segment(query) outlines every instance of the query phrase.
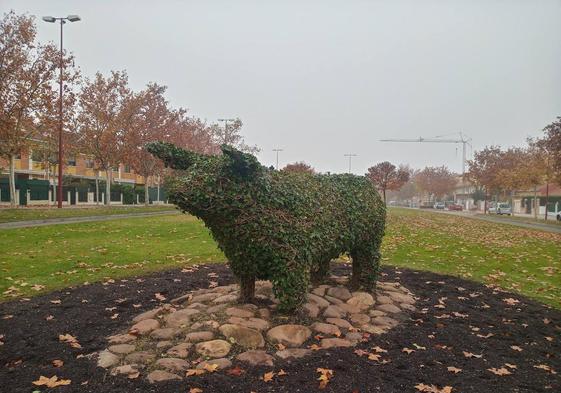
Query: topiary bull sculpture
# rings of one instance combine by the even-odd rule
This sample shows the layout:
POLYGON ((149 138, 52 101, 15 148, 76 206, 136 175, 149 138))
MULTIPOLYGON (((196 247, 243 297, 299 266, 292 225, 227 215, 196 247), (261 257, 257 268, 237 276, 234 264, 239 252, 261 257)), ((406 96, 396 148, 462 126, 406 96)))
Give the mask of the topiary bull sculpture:
POLYGON ((310 281, 319 282, 328 272, 330 260, 348 251, 352 258, 351 289, 374 290, 381 256, 379 252, 385 225, 385 208, 378 193, 367 178, 348 174, 334 175, 316 175, 275 171, 262 166, 255 157, 224 145, 220 156, 208 156, 181 149, 169 143, 155 142, 146 146, 149 152, 163 160, 166 166, 179 170, 165 181, 170 201, 181 209, 202 219, 227 258, 234 273, 240 281, 240 302, 250 302, 254 296, 256 279, 272 280, 274 295, 280 300, 279 311, 291 311, 302 303, 310 281))

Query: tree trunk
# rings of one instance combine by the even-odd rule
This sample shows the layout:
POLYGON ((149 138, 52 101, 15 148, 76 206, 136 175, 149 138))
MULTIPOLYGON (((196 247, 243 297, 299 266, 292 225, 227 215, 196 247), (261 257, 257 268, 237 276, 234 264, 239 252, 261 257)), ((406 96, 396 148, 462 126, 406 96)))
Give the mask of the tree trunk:
POLYGON ((99 170, 96 170, 95 187, 96 199, 96 205, 99 205, 99 170))
POLYGON ((110 191, 111 181, 111 169, 107 169, 106 172, 106 188, 105 203, 106 205, 110 205, 111 199, 110 191))
POLYGON ((15 175, 15 155, 10 155, 9 162, 9 182, 10 200, 10 204, 12 208, 15 208, 17 204, 16 199, 15 175))
POLYGON ((534 189, 534 199, 533 201, 534 217, 537 221, 538 217, 538 209, 539 205, 537 201, 537 186, 535 186, 534 189))
POLYGON ((488 196, 487 191, 485 191, 484 198, 484 214, 487 214, 488 208, 487 199, 488 201, 488 196))
POLYGON ((545 209, 545 219, 547 222, 548 217, 548 213, 549 195, 549 180, 546 184, 546 192, 545 209))
POLYGON ((514 217, 514 190, 511 191, 510 200, 511 212, 511 216, 514 217))
POLYGON ((241 303, 250 303, 253 301, 255 294, 255 276, 242 276, 240 282, 240 297, 239 299, 241 303))
POLYGON ((384 205, 386 205, 386 190, 384 187, 383 192, 383 197, 384 205))
POLYGON ((149 182, 145 181, 144 193, 145 197, 145 206, 149 206, 149 192, 148 183, 149 182))

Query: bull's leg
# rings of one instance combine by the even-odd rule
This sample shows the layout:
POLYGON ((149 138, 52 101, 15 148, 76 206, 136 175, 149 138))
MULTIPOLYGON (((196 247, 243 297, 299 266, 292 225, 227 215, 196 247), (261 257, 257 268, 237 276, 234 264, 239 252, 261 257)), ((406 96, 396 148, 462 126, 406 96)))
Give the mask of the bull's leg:
POLYGON ((242 303, 250 303, 254 300, 255 292, 255 277, 252 275, 242 275, 240 278, 240 294, 239 301, 242 303))
POLYGON ((376 246, 375 248, 364 250, 356 250, 351 253, 353 261, 353 268, 350 286, 352 290, 362 289, 368 291, 372 291, 375 289, 379 271, 379 267, 380 255, 376 246))
POLYGON ((290 263, 281 270, 276 272, 272 279, 273 285, 273 291, 275 296, 279 301, 278 310, 282 312, 291 312, 298 308, 304 301, 310 280, 310 269, 304 266, 300 266, 296 263, 290 263))
POLYGON ((321 263, 312 270, 311 273, 310 279, 312 284, 314 285, 318 285, 325 281, 326 278, 329 271, 330 260, 321 263))

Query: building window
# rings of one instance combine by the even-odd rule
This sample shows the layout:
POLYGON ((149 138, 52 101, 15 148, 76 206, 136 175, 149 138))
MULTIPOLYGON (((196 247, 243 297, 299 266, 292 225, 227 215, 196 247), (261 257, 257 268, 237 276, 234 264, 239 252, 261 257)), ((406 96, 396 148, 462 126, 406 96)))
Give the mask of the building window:
POLYGON ((124 165, 124 171, 125 173, 129 173, 131 172, 130 168, 131 169, 129 165, 124 165))
POLYGON ((76 158, 74 155, 73 157, 69 157, 67 161, 67 165, 70 166, 76 166, 76 158))
POLYGON ((90 159, 86 159, 84 160, 85 164, 85 167, 91 169, 95 168, 94 167, 94 160, 90 159))

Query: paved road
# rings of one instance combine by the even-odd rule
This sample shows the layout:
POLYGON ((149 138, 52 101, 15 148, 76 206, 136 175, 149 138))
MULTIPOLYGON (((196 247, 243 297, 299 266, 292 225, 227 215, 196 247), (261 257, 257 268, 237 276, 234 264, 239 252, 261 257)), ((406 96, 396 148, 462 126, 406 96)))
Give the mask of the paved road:
POLYGON ((96 216, 72 217, 58 218, 38 220, 19 221, 13 222, 0 223, 0 229, 8 229, 43 226, 86 222, 105 221, 118 219, 139 217, 156 216, 164 215, 179 214, 179 210, 171 210, 169 211, 138 213, 120 214, 96 216))
POLYGON ((457 215, 458 216, 485 221, 496 223, 516 226, 531 229, 539 230, 548 232, 561 234, 561 226, 557 226, 553 224, 548 224, 537 222, 534 223, 530 222, 526 222, 518 220, 503 216, 499 217, 491 215, 483 215, 464 212, 443 211, 435 210, 431 210, 434 212, 445 214, 457 215))

